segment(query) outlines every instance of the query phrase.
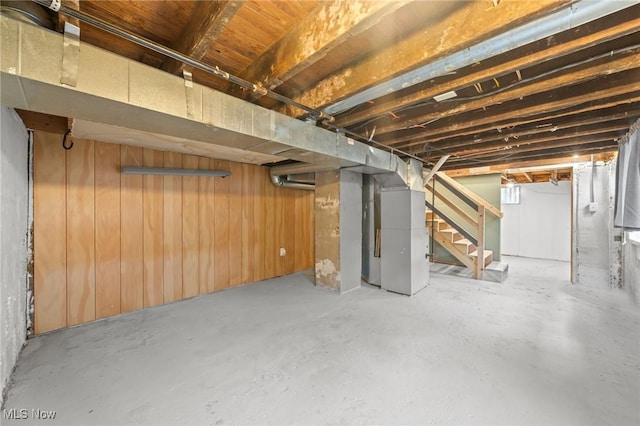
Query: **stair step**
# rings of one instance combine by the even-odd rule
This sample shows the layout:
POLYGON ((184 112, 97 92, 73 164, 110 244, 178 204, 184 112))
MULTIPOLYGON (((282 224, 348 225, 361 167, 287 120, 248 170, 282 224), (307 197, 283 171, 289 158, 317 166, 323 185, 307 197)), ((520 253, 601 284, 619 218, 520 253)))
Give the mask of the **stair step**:
POLYGON ((435 219, 427 221, 427 228, 436 227, 434 228, 438 231, 443 231, 447 229, 451 229, 449 224, 445 221, 442 219, 435 219))
POLYGON ((438 223, 437 230, 441 232, 444 232, 449 230, 453 228, 446 222, 443 221, 438 223))
MULTIPOLYGON (((484 258, 486 259, 491 256, 492 256, 492 251, 490 250, 484 250, 484 258)), ((470 253, 469 254, 470 257, 477 257, 478 255, 478 251, 476 248, 476 250, 470 253)))
MULTIPOLYGON (((492 263, 493 259, 492 252, 491 250, 484 250, 484 265, 485 267, 491 263, 492 263)), ((469 256, 473 258, 477 258, 478 254, 477 248, 476 250, 470 253, 469 252, 469 256)))
POLYGON ((450 234, 450 236, 446 238, 448 238, 453 242, 457 241, 463 238, 463 236, 456 230, 452 228, 447 228, 449 229, 444 229, 438 232, 447 233, 445 234, 450 234))
POLYGON ((499 283, 503 282, 507 279, 509 266, 507 263, 494 261, 485 267, 485 270, 482 278, 486 281, 499 282, 499 283))
POLYGON ((461 239, 453 242, 455 243, 454 244, 464 247, 461 249, 467 254, 474 251, 475 250, 477 250, 477 248, 472 242, 465 238, 461 239))

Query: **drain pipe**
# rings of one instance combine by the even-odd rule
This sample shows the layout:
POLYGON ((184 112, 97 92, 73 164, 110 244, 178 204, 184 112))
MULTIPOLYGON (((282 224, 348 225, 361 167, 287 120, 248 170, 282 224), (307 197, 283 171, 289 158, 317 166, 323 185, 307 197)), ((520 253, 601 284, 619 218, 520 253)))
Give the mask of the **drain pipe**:
POLYGON ((286 176, 271 174, 271 181, 275 186, 284 188, 305 190, 314 191, 315 189, 315 184, 298 182, 294 181, 290 181, 286 176))

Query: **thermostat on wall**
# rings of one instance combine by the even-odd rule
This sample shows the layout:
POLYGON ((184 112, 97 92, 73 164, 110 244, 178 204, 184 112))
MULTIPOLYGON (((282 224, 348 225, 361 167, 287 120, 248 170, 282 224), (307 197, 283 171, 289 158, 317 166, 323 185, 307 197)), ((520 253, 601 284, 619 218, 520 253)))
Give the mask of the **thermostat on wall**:
POLYGON ((589 205, 589 211, 592 212, 597 212, 598 208, 598 206, 597 202, 591 202, 589 205))

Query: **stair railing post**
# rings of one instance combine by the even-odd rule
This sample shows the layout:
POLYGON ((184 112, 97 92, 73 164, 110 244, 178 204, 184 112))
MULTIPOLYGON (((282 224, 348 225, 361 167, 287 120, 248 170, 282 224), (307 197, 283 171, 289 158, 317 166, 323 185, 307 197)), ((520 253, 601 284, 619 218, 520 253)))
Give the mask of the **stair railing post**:
POLYGON ((477 238, 478 242, 477 247, 477 255, 476 264, 475 279, 483 279, 483 272, 485 267, 484 262, 485 229, 485 207, 479 203, 477 213, 478 211, 478 221, 477 238))
MULTIPOLYGON (((431 229, 430 236, 431 240, 429 248, 430 253, 430 257, 429 261, 432 263, 434 262, 435 252, 435 238, 434 236, 435 232, 434 227, 435 221, 434 219, 435 211, 432 211, 431 224, 431 229)), ((435 199, 436 183, 436 179, 434 175, 432 178, 433 182, 433 186, 431 206, 435 207, 435 199)))

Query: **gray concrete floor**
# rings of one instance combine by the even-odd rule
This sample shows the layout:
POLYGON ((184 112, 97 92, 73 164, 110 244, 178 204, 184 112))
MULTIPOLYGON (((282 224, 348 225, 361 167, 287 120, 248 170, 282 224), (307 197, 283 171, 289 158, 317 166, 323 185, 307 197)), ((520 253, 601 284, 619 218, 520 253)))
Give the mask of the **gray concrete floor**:
POLYGON ((5 424, 389 424, 638 424, 640 420, 640 311, 621 291, 576 287, 568 282, 568 263, 510 258, 510 277, 503 285, 433 274, 430 286, 411 299, 366 286, 343 297, 313 286, 302 273, 158 307, 44 335, 30 340, 20 359, 5 408, 27 409, 56 410, 53 421, 1 421, 5 424))

